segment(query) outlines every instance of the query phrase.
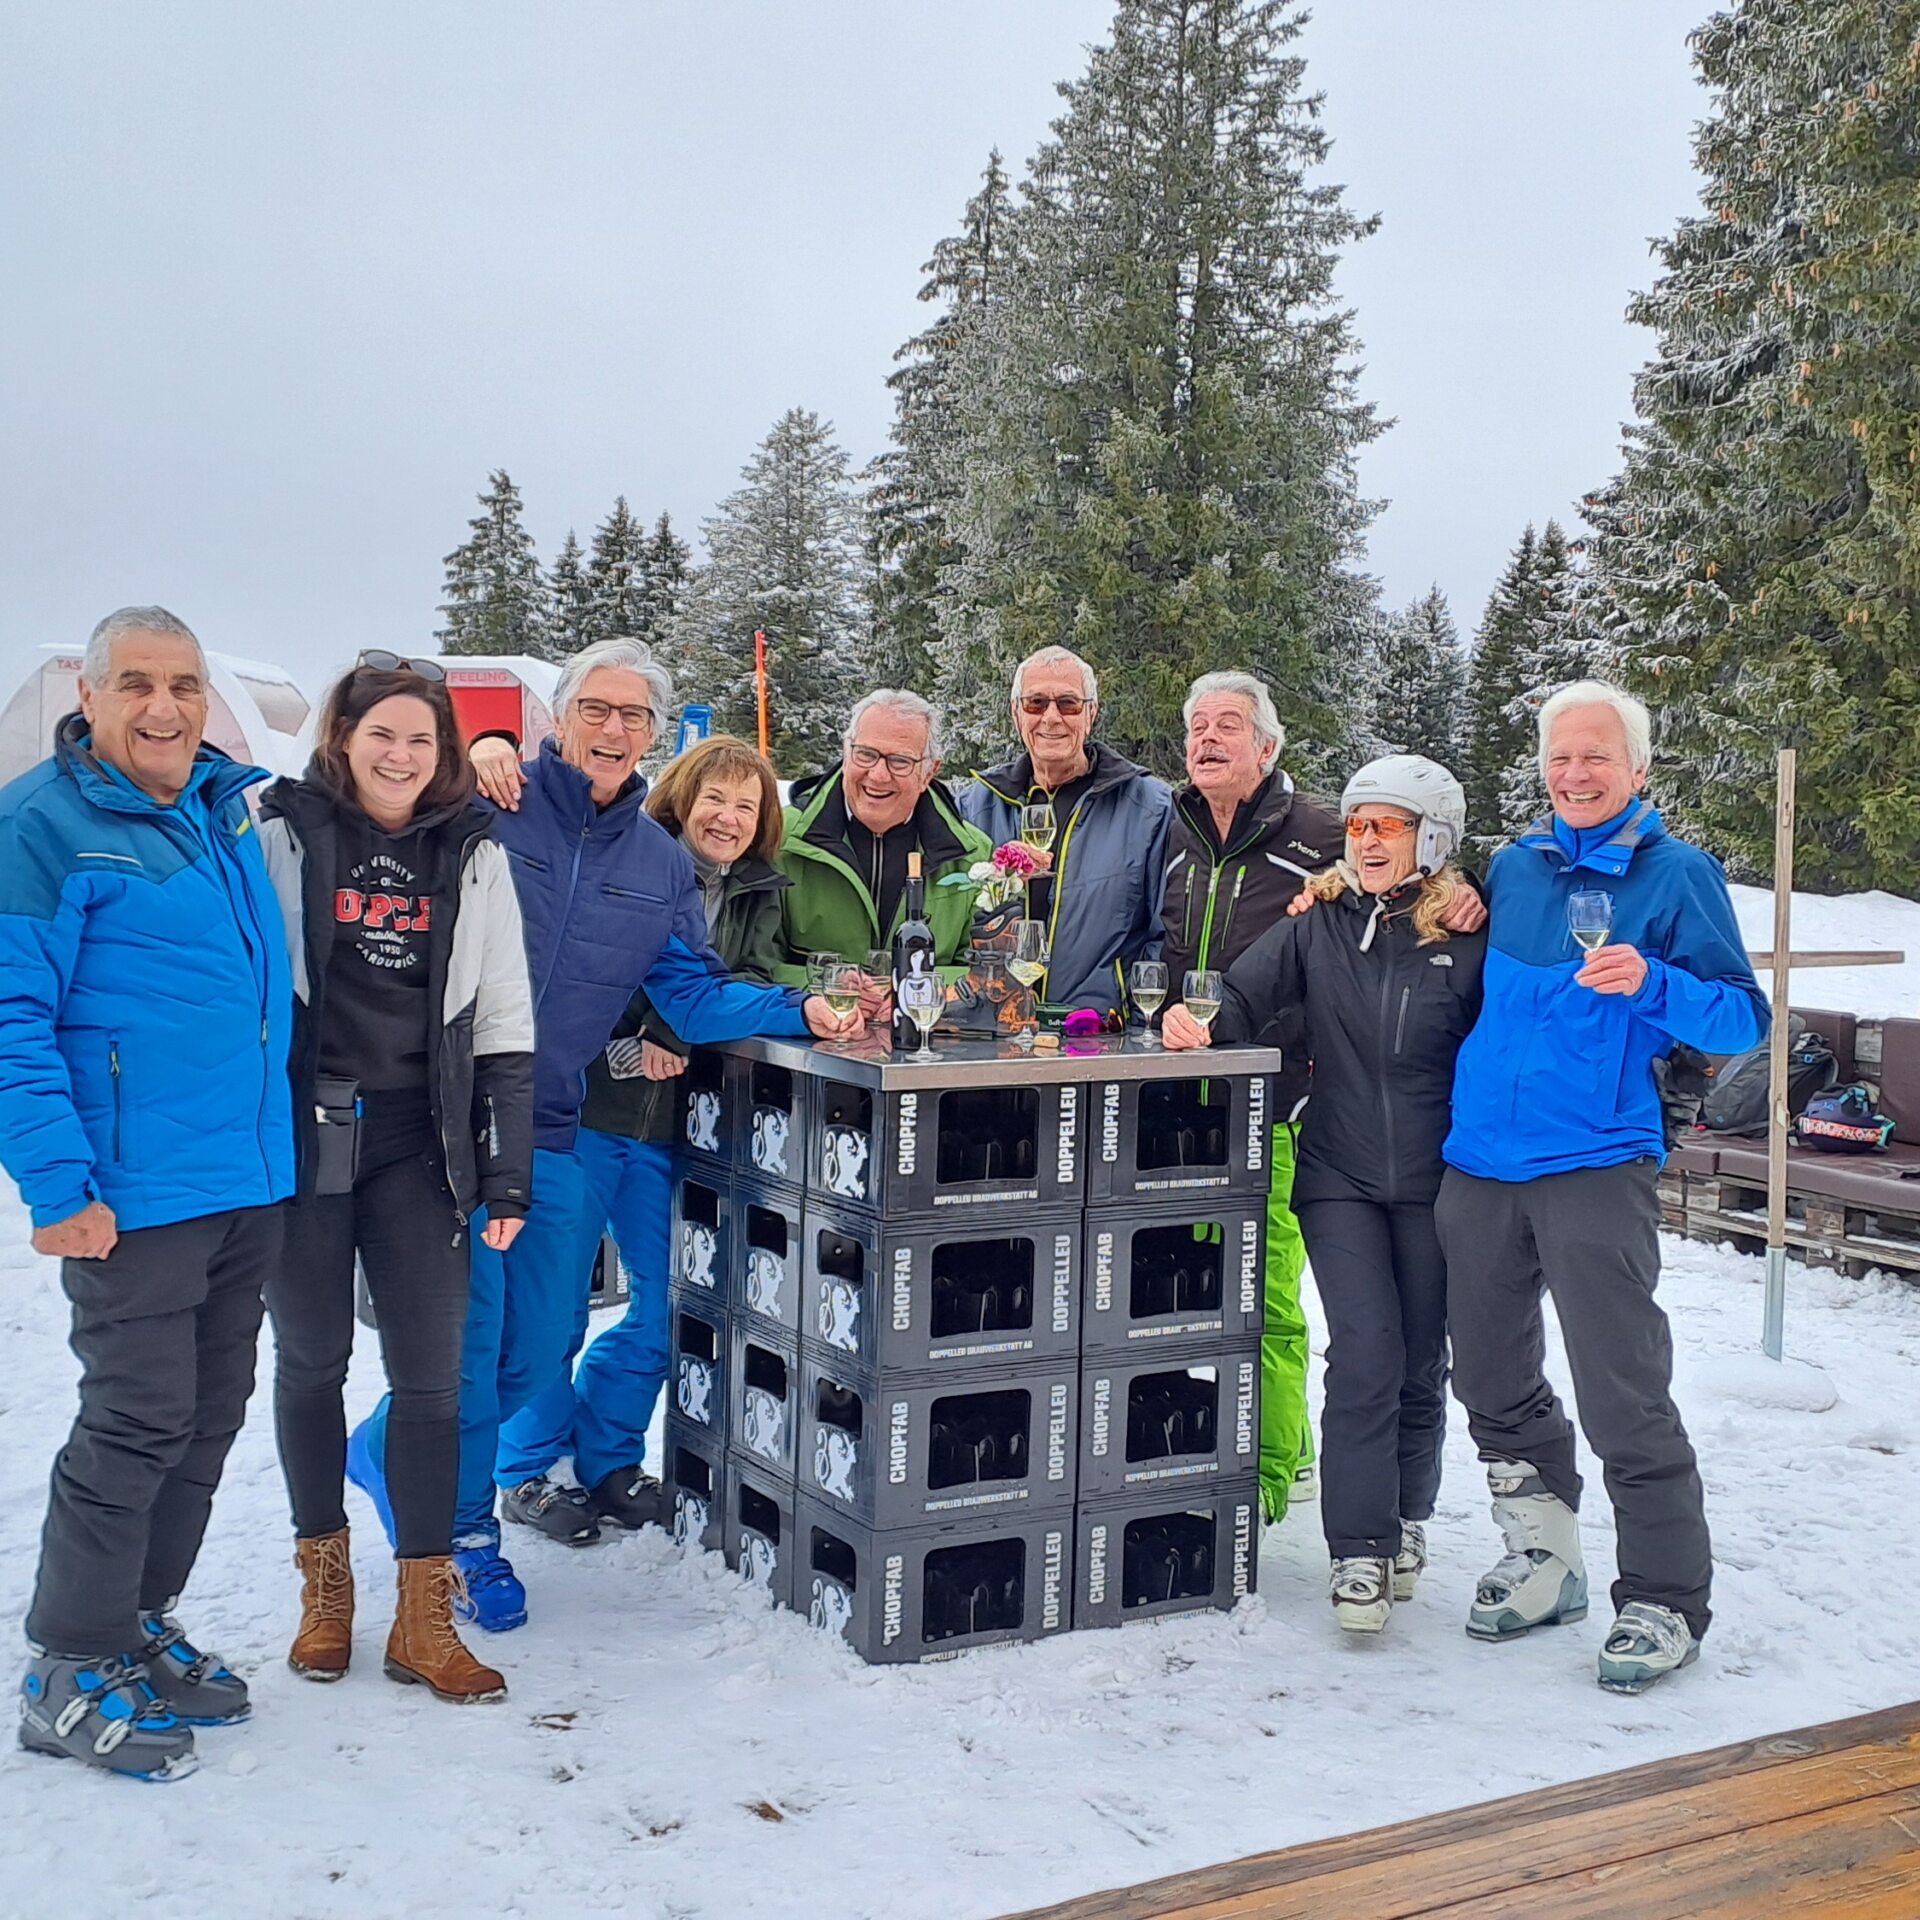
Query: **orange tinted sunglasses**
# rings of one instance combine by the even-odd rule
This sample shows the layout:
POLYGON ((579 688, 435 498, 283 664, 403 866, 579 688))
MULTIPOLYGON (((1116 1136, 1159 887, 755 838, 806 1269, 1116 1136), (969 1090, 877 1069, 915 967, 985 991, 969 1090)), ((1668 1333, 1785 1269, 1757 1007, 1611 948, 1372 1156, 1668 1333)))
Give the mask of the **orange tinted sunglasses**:
POLYGON ((1370 832, 1384 843, 1390 843, 1416 830, 1419 822, 1388 818, 1364 818, 1350 817, 1344 823, 1346 833, 1350 839, 1361 840, 1370 832))

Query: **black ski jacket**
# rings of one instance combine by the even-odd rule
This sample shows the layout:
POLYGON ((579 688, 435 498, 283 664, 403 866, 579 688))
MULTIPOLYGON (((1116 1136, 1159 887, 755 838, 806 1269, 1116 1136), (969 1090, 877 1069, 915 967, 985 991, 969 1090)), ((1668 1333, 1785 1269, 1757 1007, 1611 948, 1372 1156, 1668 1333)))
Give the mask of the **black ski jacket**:
POLYGON ((1369 947, 1361 944, 1374 917, 1374 897, 1352 889, 1292 920, 1283 916, 1229 968, 1214 1034, 1223 1044, 1268 1039, 1294 1009, 1304 1013, 1304 1043, 1312 1063, 1312 1095, 1301 1122, 1293 1204, 1344 1198, 1386 1205, 1432 1201, 1443 1173, 1441 1148, 1449 1130, 1454 1060, 1480 1009, 1485 931, 1419 945, 1409 917, 1420 883, 1413 881, 1388 896, 1369 947))

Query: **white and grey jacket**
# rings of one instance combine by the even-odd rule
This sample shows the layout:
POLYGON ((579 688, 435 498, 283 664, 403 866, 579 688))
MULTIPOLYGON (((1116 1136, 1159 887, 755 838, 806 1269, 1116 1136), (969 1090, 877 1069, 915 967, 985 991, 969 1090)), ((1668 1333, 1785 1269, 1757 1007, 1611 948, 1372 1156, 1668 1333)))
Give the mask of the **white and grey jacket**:
MULTIPOLYGON (((428 1091, 450 1186, 463 1217, 484 1205, 498 1217, 524 1215, 532 1198, 534 1021, 520 910, 504 851, 489 837, 490 815, 464 804, 420 824, 433 870, 458 882, 441 884, 429 936, 429 1006, 439 1008, 428 1032, 428 1091)), ((311 1194, 314 1157, 314 1087, 337 875, 338 799, 310 773, 306 779, 277 781, 262 795, 260 836, 266 863, 285 921, 296 1001, 292 1057, 300 1196, 311 1194)))

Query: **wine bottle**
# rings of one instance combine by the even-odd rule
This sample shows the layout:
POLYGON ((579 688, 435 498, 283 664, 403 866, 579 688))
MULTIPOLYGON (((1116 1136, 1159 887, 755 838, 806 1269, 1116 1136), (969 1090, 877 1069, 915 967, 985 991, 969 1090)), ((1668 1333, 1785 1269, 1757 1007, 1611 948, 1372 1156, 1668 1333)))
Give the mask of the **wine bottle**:
POLYGON ((926 920, 922 854, 917 850, 909 852, 903 914, 893 939, 894 1047, 903 1051, 918 1044, 919 1031, 903 1004, 902 981, 915 974, 937 974, 937 954, 932 930, 926 920))

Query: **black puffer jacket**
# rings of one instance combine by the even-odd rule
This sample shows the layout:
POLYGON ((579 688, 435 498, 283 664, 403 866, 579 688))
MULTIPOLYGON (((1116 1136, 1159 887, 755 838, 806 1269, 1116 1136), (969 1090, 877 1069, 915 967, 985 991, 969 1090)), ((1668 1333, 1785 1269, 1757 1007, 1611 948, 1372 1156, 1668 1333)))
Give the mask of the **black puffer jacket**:
POLYGON ((1485 931, 1419 945, 1410 920, 1418 881, 1389 895, 1369 947, 1361 944, 1374 917, 1374 898, 1353 889, 1294 919, 1283 917, 1230 968, 1214 1034, 1223 1044, 1266 1038, 1296 1010, 1304 1012, 1305 1046, 1313 1064, 1312 1095, 1302 1119, 1293 1203, 1343 1199, 1389 1204, 1432 1201, 1443 1173, 1441 1146, 1449 1131, 1454 1060, 1480 1009, 1485 931))

